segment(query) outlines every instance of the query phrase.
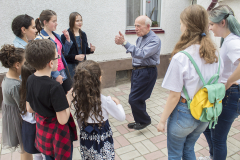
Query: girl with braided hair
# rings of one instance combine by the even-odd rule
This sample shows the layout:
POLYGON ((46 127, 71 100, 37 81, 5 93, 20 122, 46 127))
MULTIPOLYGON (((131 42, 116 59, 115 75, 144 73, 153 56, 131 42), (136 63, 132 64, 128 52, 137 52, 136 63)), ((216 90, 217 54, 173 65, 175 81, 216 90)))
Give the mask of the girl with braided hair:
POLYGON ((114 160, 115 155, 112 135, 112 131, 108 121, 108 116, 109 114, 119 121, 125 121, 125 113, 121 104, 118 99, 109 96, 107 97, 100 93, 100 87, 102 78, 101 74, 101 70, 98 63, 88 60, 78 64, 76 68, 74 78, 73 93, 73 103, 76 111, 75 114, 78 121, 80 120, 82 124, 80 128, 80 145, 81 155, 83 160, 92 159, 103 159, 114 160))

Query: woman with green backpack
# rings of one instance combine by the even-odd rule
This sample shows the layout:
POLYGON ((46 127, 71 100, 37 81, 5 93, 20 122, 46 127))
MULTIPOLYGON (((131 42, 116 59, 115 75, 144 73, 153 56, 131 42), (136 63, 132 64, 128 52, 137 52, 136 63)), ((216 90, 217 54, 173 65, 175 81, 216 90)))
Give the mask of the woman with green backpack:
MULTIPOLYGON (((159 123, 157 127, 158 131, 164 132, 166 122, 168 119, 167 128, 167 137, 168 159, 171 160, 191 160, 196 159, 194 149, 195 144, 201 133, 205 130, 209 123, 207 122, 203 122, 194 118, 188 106, 187 99, 192 99, 195 95, 212 77, 212 76, 217 74, 217 80, 223 69, 223 63, 219 60, 219 56, 215 46, 211 40, 208 30, 208 13, 201 5, 191 5, 182 12, 180 16, 180 27, 182 34, 172 53, 171 61, 161 87, 171 90, 159 123)), ((223 94, 225 89, 223 84, 223 94)))
POLYGON ((221 5, 210 11, 209 16, 209 29, 213 32, 215 37, 222 37, 220 54, 223 59, 224 66, 222 78, 221 82, 225 84, 226 88, 226 93, 222 103, 223 105, 223 109, 221 114, 218 119, 218 123, 215 128, 211 130, 207 128, 204 132, 204 134, 208 142, 209 146, 210 157, 199 158, 199 160, 211 160, 209 159, 218 160, 225 160, 227 156, 227 137, 232 124, 237 117, 239 116, 240 112, 240 63, 240 26, 239 22, 235 18, 233 10, 229 6, 225 5, 221 5))

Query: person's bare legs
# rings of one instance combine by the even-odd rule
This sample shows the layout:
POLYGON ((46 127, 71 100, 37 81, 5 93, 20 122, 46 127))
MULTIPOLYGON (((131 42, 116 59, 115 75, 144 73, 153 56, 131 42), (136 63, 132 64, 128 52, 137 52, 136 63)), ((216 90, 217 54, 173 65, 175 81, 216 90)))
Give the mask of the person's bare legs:
POLYGON ((21 160, 33 160, 33 158, 32 154, 30 154, 26 152, 25 152, 21 154, 21 160))

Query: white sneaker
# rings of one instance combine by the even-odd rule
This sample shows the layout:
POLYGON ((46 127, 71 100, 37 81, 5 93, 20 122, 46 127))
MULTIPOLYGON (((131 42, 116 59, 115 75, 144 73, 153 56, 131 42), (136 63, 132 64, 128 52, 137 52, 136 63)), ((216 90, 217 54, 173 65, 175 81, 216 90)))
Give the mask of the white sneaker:
POLYGON ((196 160, 212 160, 210 156, 205 156, 207 157, 198 157, 198 159, 196 160))

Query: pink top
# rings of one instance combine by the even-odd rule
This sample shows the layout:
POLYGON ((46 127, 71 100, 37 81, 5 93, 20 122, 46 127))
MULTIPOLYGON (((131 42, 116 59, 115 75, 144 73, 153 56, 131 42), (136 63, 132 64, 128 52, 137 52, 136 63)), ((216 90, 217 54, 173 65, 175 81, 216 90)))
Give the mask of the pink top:
MULTIPOLYGON (((61 52, 62 50, 62 45, 60 41, 55 37, 55 40, 54 40, 57 44, 57 50, 59 55, 62 56, 61 52)), ((62 59, 61 57, 59 60, 58 58, 58 69, 57 70, 59 71, 63 69, 65 69, 62 59)))

